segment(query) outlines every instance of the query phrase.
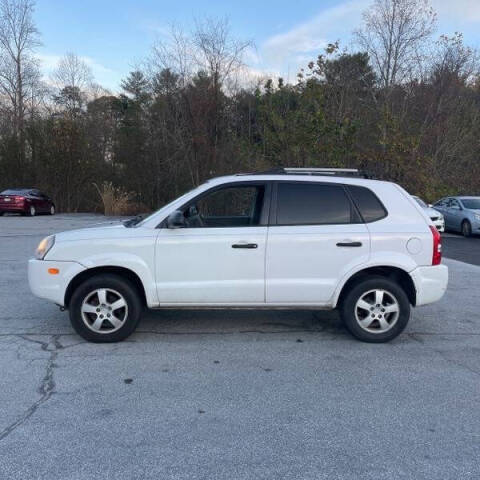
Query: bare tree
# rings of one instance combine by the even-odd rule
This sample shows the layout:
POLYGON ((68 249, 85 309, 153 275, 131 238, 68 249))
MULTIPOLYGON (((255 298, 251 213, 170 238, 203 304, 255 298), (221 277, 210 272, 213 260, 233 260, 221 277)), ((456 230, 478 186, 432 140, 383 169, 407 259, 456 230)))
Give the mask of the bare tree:
POLYGON ((40 45, 39 34, 33 20, 34 1, 30 0, 0 0, 0 93, 7 102, 8 107, 13 117, 14 132, 19 142, 21 160, 25 161, 25 115, 29 100, 34 99, 35 95, 34 91, 39 82, 40 78, 38 63, 34 56, 34 49, 40 45))
POLYGON ((369 55, 379 78, 381 86, 388 90, 391 86, 404 81, 415 71, 415 66, 421 49, 434 30, 436 22, 436 15, 430 5, 429 0, 375 0, 372 6, 363 13, 363 26, 354 33, 359 44, 369 55))
POLYGON ((224 85, 225 81, 238 72, 240 68, 244 66, 243 60, 243 56, 247 48, 252 46, 251 41, 241 41, 232 37, 229 24, 228 19, 208 19, 196 22, 196 28, 192 38, 195 48, 193 52, 196 65, 198 70, 203 70, 209 73, 215 88, 219 85, 224 85))
POLYGON ((172 24, 170 28, 169 37, 158 41, 154 44, 150 58, 147 61, 146 69, 152 77, 162 70, 168 70, 177 75, 181 86, 185 86, 191 79, 194 73, 194 67, 192 59, 193 51, 193 47, 191 39, 178 25, 172 24))
POLYGON ((93 75, 90 68, 85 61, 73 53, 69 52, 62 58, 61 58, 57 67, 52 74, 52 79, 59 92, 54 98, 55 102, 65 108, 70 114, 75 115, 79 112, 86 103, 88 98, 88 94, 93 85, 93 75))
POLYGON ((93 83, 93 77, 91 69, 84 60, 83 60, 74 53, 68 52, 65 56, 61 58, 56 69, 52 74, 52 78, 57 87, 60 89, 67 87, 77 88, 80 90, 85 90, 93 83))

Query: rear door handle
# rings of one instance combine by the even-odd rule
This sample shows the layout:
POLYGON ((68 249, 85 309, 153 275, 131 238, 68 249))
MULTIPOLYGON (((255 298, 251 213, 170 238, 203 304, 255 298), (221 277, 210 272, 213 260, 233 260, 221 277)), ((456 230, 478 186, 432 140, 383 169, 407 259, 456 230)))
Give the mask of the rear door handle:
POLYGON ((362 245, 362 243, 357 241, 353 241, 351 242, 348 241, 344 242, 338 242, 336 245, 339 247, 361 247, 362 245))
POLYGON ((233 243, 232 248, 237 249, 243 248, 244 249, 255 249, 259 246, 257 244, 253 243, 237 243, 239 244, 234 244, 233 243))

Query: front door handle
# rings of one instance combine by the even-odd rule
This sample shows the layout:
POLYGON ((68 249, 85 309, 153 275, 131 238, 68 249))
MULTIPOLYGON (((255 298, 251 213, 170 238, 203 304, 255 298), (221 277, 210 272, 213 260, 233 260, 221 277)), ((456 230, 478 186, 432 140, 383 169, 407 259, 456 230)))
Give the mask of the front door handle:
POLYGON ((357 241, 353 241, 351 242, 348 241, 344 242, 338 242, 336 245, 339 247, 361 247, 362 245, 362 243, 357 241))
POLYGON ((257 244, 253 243, 237 243, 239 244, 234 244, 233 243, 232 248, 237 249, 243 248, 244 249, 255 249, 259 246, 257 244))

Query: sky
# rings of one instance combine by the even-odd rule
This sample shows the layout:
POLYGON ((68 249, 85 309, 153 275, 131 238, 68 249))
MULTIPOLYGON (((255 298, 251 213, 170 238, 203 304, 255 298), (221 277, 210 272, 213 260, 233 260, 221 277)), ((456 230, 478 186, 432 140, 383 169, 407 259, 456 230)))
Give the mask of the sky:
MULTIPOLYGON (((247 53, 244 60, 252 71, 267 75, 280 76, 293 82, 299 69, 315 58, 327 43, 341 40, 341 46, 352 47, 352 31, 361 24, 362 13, 372 0, 192 0, 36 0, 35 21, 41 33, 42 46, 38 53, 46 78, 66 51, 75 53, 89 65, 97 82, 114 92, 120 91, 120 81, 148 55, 154 42, 163 40, 172 24, 180 25, 187 30, 192 29, 195 20, 207 17, 228 18, 233 36, 241 40, 251 41, 254 46, 247 53)), ((480 48, 480 0, 430 0, 438 15, 438 26, 435 35, 463 32, 467 45, 480 48)))

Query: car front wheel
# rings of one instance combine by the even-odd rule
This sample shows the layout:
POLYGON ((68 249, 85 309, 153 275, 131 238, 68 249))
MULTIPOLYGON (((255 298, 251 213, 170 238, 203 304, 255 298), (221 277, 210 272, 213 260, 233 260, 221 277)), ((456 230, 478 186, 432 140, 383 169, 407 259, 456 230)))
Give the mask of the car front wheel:
POLYGON ((133 284, 125 278, 110 274, 100 274, 85 281, 74 291, 69 306, 70 319, 73 327, 78 334, 88 341, 99 343, 108 343, 122 341, 134 332, 138 324, 143 309, 139 293, 133 284))
POLYGON ((468 220, 464 220, 462 223, 462 232, 463 236, 468 237, 470 237, 472 234, 472 227, 469 221, 468 220))
POLYGON ((49 213, 51 214, 49 215, 54 215, 55 213, 55 206, 53 205, 51 205, 49 213))
POLYGON ((28 212, 30 217, 31 215, 32 217, 36 215, 36 210, 34 206, 32 205, 31 205, 28 212))
POLYGON ((393 281, 384 277, 378 276, 366 278, 355 284, 345 296, 340 308, 341 317, 346 327, 353 336, 362 341, 373 343, 382 343, 390 341, 399 335, 405 329, 410 317, 410 303, 404 289, 393 281))

